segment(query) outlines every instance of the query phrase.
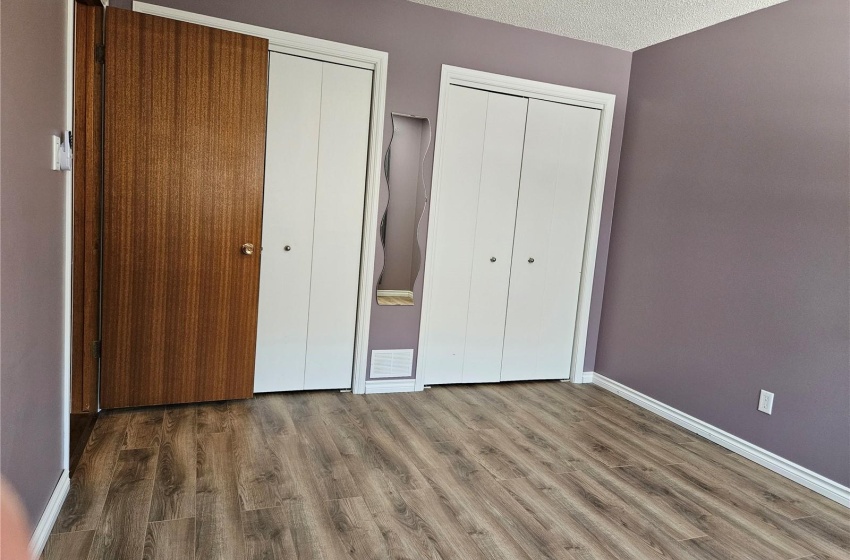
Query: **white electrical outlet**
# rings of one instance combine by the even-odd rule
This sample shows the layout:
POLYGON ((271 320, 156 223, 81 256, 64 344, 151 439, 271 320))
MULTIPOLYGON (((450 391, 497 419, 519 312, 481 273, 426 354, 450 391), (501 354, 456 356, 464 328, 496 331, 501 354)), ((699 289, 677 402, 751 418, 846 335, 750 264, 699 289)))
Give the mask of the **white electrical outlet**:
POLYGON ((759 400, 758 410, 767 414, 772 414, 772 411, 774 399, 774 393, 763 390, 761 390, 759 400))

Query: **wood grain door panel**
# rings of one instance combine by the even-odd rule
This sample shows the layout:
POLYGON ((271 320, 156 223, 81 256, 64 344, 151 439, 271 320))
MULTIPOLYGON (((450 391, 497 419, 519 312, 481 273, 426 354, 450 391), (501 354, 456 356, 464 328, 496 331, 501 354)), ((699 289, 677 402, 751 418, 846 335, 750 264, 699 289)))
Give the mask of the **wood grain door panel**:
POLYGON ((107 10, 106 69, 103 326, 101 405, 106 408, 246 398, 252 395, 257 313, 265 138, 268 43, 262 39, 117 9, 107 10), (253 243, 257 251, 250 257, 241 253, 243 243, 253 243))
POLYGON ((101 42, 103 7, 75 3, 74 120, 73 223, 72 338, 71 413, 91 413, 98 409, 98 361, 91 345, 99 339, 100 223, 102 67, 95 59, 95 46, 101 42))

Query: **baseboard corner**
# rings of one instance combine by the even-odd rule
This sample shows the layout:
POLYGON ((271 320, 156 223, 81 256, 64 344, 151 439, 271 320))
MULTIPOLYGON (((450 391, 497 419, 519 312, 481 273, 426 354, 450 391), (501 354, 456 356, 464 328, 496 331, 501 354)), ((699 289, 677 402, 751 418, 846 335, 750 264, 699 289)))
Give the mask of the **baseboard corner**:
POLYGON ((70 480, 68 470, 63 470, 47 504, 31 537, 29 548, 32 558, 40 558, 59 513, 70 489, 70 480))

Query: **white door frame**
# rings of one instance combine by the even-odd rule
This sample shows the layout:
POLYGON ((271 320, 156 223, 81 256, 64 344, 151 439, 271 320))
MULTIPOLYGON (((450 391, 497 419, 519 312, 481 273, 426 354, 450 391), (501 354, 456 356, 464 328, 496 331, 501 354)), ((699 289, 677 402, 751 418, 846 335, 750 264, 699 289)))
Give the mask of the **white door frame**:
POLYGON ((378 208, 385 108, 388 53, 290 33, 160 6, 134 0, 133 11, 245 34, 268 39, 270 51, 373 70, 373 83, 361 256, 353 369, 352 392, 364 394, 366 377, 376 242, 378 223, 378 208))
MULTIPOLYGON (((65 477, 69 471, 70 451, 69 447, 70 435, 70 423, 72 359, 72 315, 73 293, 72 289, 73 267, 73 181, 74 165, 70 171, 64 173, 64 230, 63 311, 63 416, 63 446, 62 463, 65 477)), ((66 13, 65 62, 65 97, 64 101, 65 117, 63 126, 65 130, 74 131, 74 91, 75 39, 75 0, 65 0, 66 13)))
MULTIPOLYGON (((602 205, 613 119, 615 95, 489 73, 447 65, 443 65, 441 77, 428 229, 428 241, 435 238, 438 222, 445 125, 444 118, 449 86, 458 85, 495 92, 569 104, 601 110, 600 131, 598 139, 582 267, 578 307, 570 371, 564 375, 574 383, 584 383, 584 366, 586 354, 590 305, 601 218, 602 205)), ((427 249, 424 276, 424 286, 416 374, 416 391, 422 390, 428 382, 424 374, 427 363, 427 339, 432 300, 430 288, 433 284, 434 265, 438 248, 431 244, 426 244, 427 249)))

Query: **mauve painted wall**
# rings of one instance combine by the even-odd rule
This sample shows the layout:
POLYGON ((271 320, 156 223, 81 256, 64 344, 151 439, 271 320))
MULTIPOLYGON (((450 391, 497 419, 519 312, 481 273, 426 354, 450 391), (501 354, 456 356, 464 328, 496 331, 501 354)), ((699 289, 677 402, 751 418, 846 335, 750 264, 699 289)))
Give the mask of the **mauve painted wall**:
MULTIPOLYGON (((390 137, 391 128, 390 111, 427 116, 436 124, 441 65, 446 64, 610 93, 617 95, 605 190, 599 247, 594 285, 586 370, 593 369, 611 218, 629 79, 631 53, 612 48, 511 26, 400 0, 216 0, 153 0, 155 4, 389 52, 384 149, 390 137)), ((417 346, 421 306, 422 274, 413 288, 417 305, 408 307, 372 305, 370 349, 413 348, 417 346)), ((383 261, 379 241, 374 275, 376 283, 383 261)), ((426 177, 429 187, 433 154, 433 149, 428 154, 426 177)), ((113 0, 112 7, 131 8, 131 0, 113 0)), ((423 240, 427 237, 426 225, 419 231, 423 240)), ((387 203, 383 194, 381 208, 387 203)))
POLYGON ((3 1, 0 31, 2 76, 0 80, 0 256, 0 309, 0 334, 2 349, 0 353, 0 470, 20 492, 32 524, 40 518, 63 468, 63 346, 64 174, 50 170, 50 136, 62 129, 64 122, 66 4, 63 0, 3 1))
POLYGON ((635 52, 596 364, 598 372, 847 486, 850 481, 850 277, 848 215, 850 200, 850 4, 845 0, 794 0, 635 52), (772 417, 756 411, 760 388, 776 393, 772 417))

